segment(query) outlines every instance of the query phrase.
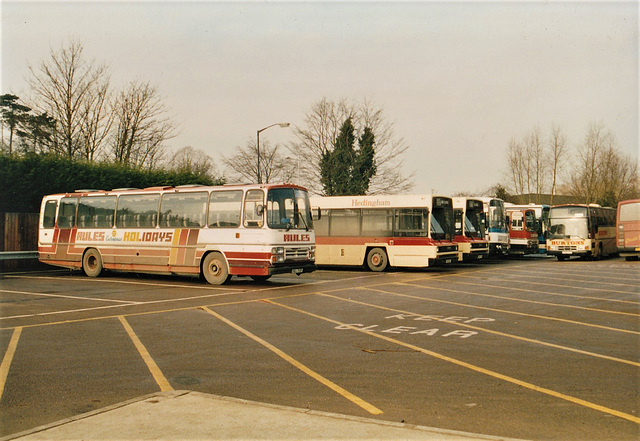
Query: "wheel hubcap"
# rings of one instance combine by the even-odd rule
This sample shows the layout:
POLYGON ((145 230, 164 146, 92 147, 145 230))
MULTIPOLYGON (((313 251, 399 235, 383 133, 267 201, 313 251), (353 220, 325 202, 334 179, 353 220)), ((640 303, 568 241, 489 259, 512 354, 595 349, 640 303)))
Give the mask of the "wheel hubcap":
POLYGON ((217 262, 211 262, 211 263, 209 266, 209 270, 212 275, 217 276, 219 275, 221 271, 220 267, 217 262))

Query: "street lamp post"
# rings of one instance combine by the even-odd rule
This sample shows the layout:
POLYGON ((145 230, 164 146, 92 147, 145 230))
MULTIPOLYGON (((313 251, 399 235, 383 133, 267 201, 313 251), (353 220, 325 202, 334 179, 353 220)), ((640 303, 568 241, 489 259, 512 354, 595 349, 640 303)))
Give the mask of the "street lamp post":
POLYGON ((288 123, 276 123, 268 126, 261 129, 257 130, 257 145, 256 143, 257 149, 257 172, 258 184, 261 184, 260 161, 260 154, 259 137, 261 132, 275 126, 279 126, 285 128, 290 126, 290 123, 286 122, 288 123))

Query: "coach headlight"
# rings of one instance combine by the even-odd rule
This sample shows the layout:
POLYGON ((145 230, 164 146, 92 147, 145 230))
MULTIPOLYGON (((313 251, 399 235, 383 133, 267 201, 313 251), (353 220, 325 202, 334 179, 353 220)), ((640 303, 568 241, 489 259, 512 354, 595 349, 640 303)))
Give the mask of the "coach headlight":
POLYGON ((283 263, 285 260, 285 251, 283 247, 273 247, 271 251, 272 256, 271 257, 271 263, 283 263))

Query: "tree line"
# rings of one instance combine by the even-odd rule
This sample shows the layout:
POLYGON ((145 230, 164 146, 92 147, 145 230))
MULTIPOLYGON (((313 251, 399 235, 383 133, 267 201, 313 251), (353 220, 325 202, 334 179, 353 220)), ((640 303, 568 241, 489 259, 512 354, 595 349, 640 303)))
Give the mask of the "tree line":
POLYGON ((16 95, 4 94, 0 102, 4 124, 9 131, 8 142, 3 142, 4 149, 10 154, 14 152, 49 153, 69 158, 89 161, 104 160, 135 167, 153 168, 164 158, 166 142, 175 135, 176 127, 167 115, 168 110, 157 89, 149 83, 137 80, 131 81, 119 91, 113 91, 110 82, 111 74, 107 66, 88 59, 84 56, 84 48, 80 43, 73 41, 58 50, 52 50, 49 58, 41 61, 37 66, 30 65, 27 81, 30 87, 30 94, 23 103, 16 95))
POLYGON ((509 199, 509 195, 524 195, 528 199, 517 201, 528 203, 532 202, 539 203, 538 195, 549 194, 552 205, 554 196, 561 195, 572 196, 575 200, 584 203, 595 203, 605 206, 616 206, 618 201, 640 197, 640 184, 637 159, 622 153, 614 135, 601 123, 591 123, 583 139, 572 146, 560 127, 553 125, 546 134, 538 127, 533 128, 530 132, 520 137, 512 137, 507 149, 507 169, 506 173, 505 198, 509 199))
POLYGON ((413 174, 404 175, 402 171, 403 163, 402 158, 408 147, 403 138, 396 136, 394 125, 386 119, 383 109, 366 100, 358 102, 345 99, 335 100, 323 97, 312 105, 305 115, 303 124, 292 126, 294 140, 283 146, 262 142, 258 150, 255 139, 249 140, 244 147, 237 147, 233 154, 222 156, 227 173, 225 177, 231 182, 257 181, 257 159, 259 155, 261 173, 267 182, 287 181, 297 183, 306 187, 314 194, 325 195, 401 193, 409 191, 413 186, 413 174))
POLYGON ((308 187, 315 194, 341 194, 346 190, 336 186, 340 168, 351 168, 349 191, 376 193, 381 191, 400 192, 412 187, 412 176, 404 177, 401 172, 402 165, 401 154, 409 147, 394 135, 393 125, 387 122, 382 110, 367 102, 334 101, 324 98, 313 104, 302 125, 293 127, 294 140, 285 146, 265 143, 257 147, 255 140, 250 140, 245 147, 237 146, 221 158, 226 170, 219 176, 213 159, 201 150, 188 146, 172 154, 167 144, 177 134, 177 126, 169 116, 169 110, 156 87, 147 82, 139 80, 130 81, 120 90, 112 89, 110 68, 86 57, 82 43, 72 41, 56 50, 52 49, 49 56, 38 64, 28 66, 29 96, 23 99, 13 94, 0 95, 0 111, 2 119, 1 149, 4 154, 15 155, 35 154, 60 156, 69 160, 117 164, 136 169, 159 169, 184 170, 222 182, 256 182, 258 171, 257 162, 266 182, 292 181, 308 187), (333 158, 340 130, 349 121, 354 136, 365 136, 368 144, 342 146, 351 151, 337 163, 333 158), (355 172, 362 169, 361 178, 355 172))
MULTIPOLYGON (((113 164, 134 170, 167 170, 190 175, 199 182, 238 183, 257 182, 259 172, 265 182, 295 182, 320 195, 406 193, 413 188, 413 174, 403 175, 403 156, 409 147, 386 117, 383 110, 369 101, 333 100, 325 97, 312 104, 299 125, 291 124, 292 140, 285 145, 272 145, 267 141, 258 146, 255 139, 249 139, 245 145, 229 149, 230 153, 221 155, 222 174, 218 173, 213 159, 202 150, 188 146, 171 153, 168 144, 178 131, 156 86, 140 80, 129 81, 121 90, 112 90, 109 67, 86 58, 82 44, 73 41, 57 50, 51 50, 50 56, 35 66, 29 65, 28 83, 30 87, 29 97, 24 100, 13 94, 0 95, 0 115, 2 119, 1 151, 9 155, 48 155, 91 164, 113 164)), ((485 193, 509 199, 509 195, 529 195, 527 202, 538 202, 533 194, 572 195, 584 202, 614 205, 617 200, 639 196, 637 161, 621 153, 614 136, 600 124, 592 124, 583 140, 572 148, 559 127, 552 127, 547 135, 536 127, 524 136, 512 138, 507 148, 507 167, 504 180, 485 193)))

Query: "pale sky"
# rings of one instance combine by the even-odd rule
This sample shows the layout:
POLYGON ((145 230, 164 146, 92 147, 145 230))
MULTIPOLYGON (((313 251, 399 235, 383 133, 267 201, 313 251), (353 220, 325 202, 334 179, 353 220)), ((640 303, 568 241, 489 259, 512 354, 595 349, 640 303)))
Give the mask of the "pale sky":
MULTIPOLYGON (((380 108, 409 147, 403 158, 405 175, 415 171, 415 193, 481 192, 504 179, 508 140, 528 134, 536 125, 547 134, 554 123, 562 128, 572 147, 581 142, 591 123, 601 123, 614 134, 623 152, 637 158, 639 149, 638 28, 638 2, 366 2, 256 1, 250 2, 186 1, 34 2, 1 0, 1 92, 27 96, 28 64, 36 65, 73 38, 83 44, 85 57, 110 65, 115 89, 136 78, 156 85, 181 133, 168 143, 175 150, 188 145, 208 153, 221 171, 220 153, 230 156, 236 148, 255 138, 256 130, 280 121, 302 126, 306 112, 320 99, 361 101, 367 99, 380 108)), ((261 141, 284 144, 293 140, 292 130, 275 127, 261 134, 261 141)))

